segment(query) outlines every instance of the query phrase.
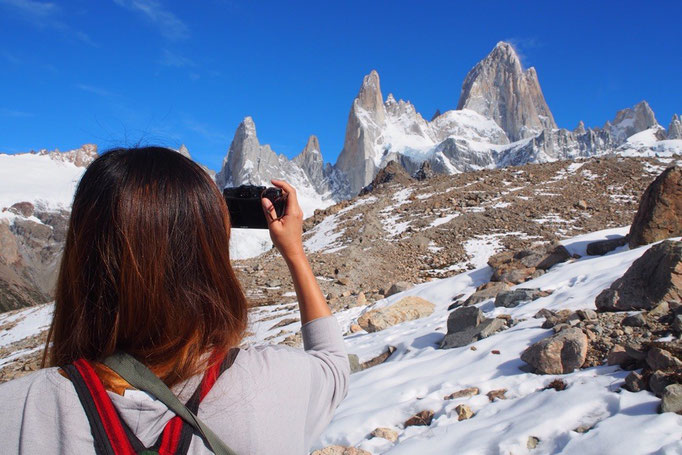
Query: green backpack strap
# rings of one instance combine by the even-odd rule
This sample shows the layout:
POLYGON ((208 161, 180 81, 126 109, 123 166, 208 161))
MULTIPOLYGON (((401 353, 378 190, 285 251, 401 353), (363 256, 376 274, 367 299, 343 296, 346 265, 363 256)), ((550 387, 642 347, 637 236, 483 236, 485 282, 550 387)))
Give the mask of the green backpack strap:
POLYGON ((177 398, 169 388, 151 371, 143 364, 125 352, 118 352, 105 359, 103 363, 113 370, 135 388, 148 392, 161 401, 177 415, 201 433, 211 450, 217 455, 237 455, 234 451, 221 440, 218 436, 181 402, 177 398))

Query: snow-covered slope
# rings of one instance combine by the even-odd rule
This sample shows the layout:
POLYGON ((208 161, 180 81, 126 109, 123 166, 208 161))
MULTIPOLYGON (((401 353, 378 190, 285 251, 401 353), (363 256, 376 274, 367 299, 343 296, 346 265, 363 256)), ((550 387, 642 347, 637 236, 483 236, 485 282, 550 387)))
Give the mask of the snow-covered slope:
MULTIPOLYGON (((424 284, 376 303, 374 307, 388 305, 407 295, 419 296, 436 304, 436 310, 430 317, 404 323, 375 333, 358 333, 346 336, 347 352, 357 354, 362 363, 378 355, 390 345, 397 348, 387 362, 352 375, 349 393, 316 446, 321 447, 333 444, 358 447, 374 453, 403 454, 436 454, 531 453, 526 444, 531 435, 541 441, 532 454, 681 453, 682 416, 669 413, 657 414, 658 399, 649 392, 631 393, 620 388, 627 373, 616 367, 605 366, 587 369, 564 375, 536 375, 522 370, 521 352, 532 343, 554 332, 550 329, 541 329, 542 320, 532 316, 543 307, 554 310, 593 308, 596 295, 621 275, 648 247, 631 250, 624 247, 604 257, 584 257, 576 261, 557 265, 546 274, 521 286, 555 291, 551 295, 512 309, 494 307, 490 300, 479 305, 488 317, 504 313, 523 321, 507 330, 473 344, 476 350, 466 347, 447 350, 435 349, 445 332, 449 304, 455 295, 472 293, 476 287, 489 279, 491 270, 485 267, 442 280, 424 284), (421 410, 436 411, 432 425, 402 428, 402 423, 421 410), (399 438, 394 444, 382 438, 369 438, 376 427, 388 427, 398 432, 399 438), (481 393, 471 398, 444 400, 444 396, 467 387, 478 387, 481 393), (470 420, 458 421, 454 407, 465 402, 476 414, 470 420), (555 377, 560 377, 569 385, 565 391, 543 390, 555 377), (486 394, 489 390, 507 388, 507 399, 490 402, 486 394), (574 431, 581 426, 592 429, 585 434, 574 431)), ((581 236, 564 242, 569 251, 583 253, 586 243, 614 234, 626 234, 627 227, 581 236)), ((365 308, 357 307, 336 315, 346 330, 365 308)))
POLYGON ((25 201, 38 205, 54 208, 69 209, 78 182, 85 171, 85 167, 76 166, 73 162, 56 160, 47 155, 43 155, 26 153, 13 155, 0 154, 0 208, 8 207, 15 203, 25 201))

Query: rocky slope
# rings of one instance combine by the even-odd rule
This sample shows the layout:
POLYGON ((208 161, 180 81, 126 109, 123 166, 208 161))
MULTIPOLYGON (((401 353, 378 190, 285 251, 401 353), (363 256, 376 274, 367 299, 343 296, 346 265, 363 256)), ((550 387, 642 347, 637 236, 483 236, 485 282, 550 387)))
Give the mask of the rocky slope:
POLYGON ((80 148, 65 152, 43 150, 24 154, 10 155, 0 155, 0 312, 50 301, 65 238, 71 202, 77 183, 88 164, 97 157, 97 147, 91 143, 80 148))

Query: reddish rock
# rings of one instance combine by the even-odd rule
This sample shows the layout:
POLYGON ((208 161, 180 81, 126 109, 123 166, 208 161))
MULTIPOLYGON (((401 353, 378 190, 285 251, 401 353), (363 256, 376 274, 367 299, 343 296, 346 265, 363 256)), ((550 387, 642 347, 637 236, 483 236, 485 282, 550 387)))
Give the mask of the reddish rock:
POLYGON ((654 180, 645 191, 641 197, 639 207, 632 223, 629 235, 629 244, 631 248, 652 243, 661 240, 682 235, 682 169, 676 165, 667 169, 654 180))
POLYGON ((409 419, 404 423, 404 427, 415 426, 429 426, 433 420, 434 412, 430 410, 425 410, 416 414, 409 419))

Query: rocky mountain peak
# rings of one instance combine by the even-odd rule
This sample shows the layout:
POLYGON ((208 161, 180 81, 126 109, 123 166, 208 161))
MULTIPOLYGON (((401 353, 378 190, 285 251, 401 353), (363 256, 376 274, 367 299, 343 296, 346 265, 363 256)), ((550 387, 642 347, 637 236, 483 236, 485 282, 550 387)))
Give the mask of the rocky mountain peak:
POLYGON ((679 118, 677 114, 673 114, 672 118, 667 131, 667 139, 682 139, 682 123, 679 118))
POLYGON ((585 134, 586 132, 586 130, 584 122, 581 119, 578 124, 574 130, 573 131, 574 133, 578 135, 585 134))
POLYGON ((86 167, 98 157, 98 149, 96 144, 87 143, 89 144, 84 144, 79 148, 64 152, 60 152, 57 148, 53 151, 49 151, 45 149, 40 150, 37 154, 40 155, 47 155, 53 160, 65 162, 70 162, 79 167, 86 167))
POLYGON ((468 73, 464 81, 457 109, 470 109, 486 117, 493 119, 506 133, 510 140, 514 141, 535 135, 544 129, 555 129, 557 126, 544 98, 535 69, 523 70, 519 57, 511 44, 500 41, 493 50, 468 73))
POLYGON ((380 85, 380 81, 379 76, 376 70, 372 70, 369 74, 364 77, 361 87, 357 96, 357 102, 359 106, 368 111, 373 112, 377 112, 381 110, 383 106, 383 100, 380 85))
POLYGON ((188 149, 185 145, 186 144, 182 144, 177 151, 184 156, 191 159, 191 156, 188 149))
POLYGON ((654 112, 646 101, 641 101, 631 108, 628 108, 618 111, 614 120, 611 125, 605 125, 605 129, 609 129, 611 134, 616 141, 622 143, 629 137, 637 133, 658 125, 654 112))
POLYGON ((317 191, 322 193, 327 189, 326 185, 323 160, 318 139, 316 135, 310 135, 304 148, 300 154, 293 158, 293 162, 301 168, 317 191))

